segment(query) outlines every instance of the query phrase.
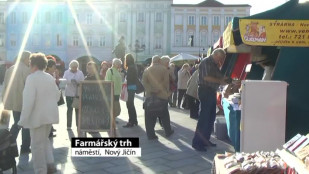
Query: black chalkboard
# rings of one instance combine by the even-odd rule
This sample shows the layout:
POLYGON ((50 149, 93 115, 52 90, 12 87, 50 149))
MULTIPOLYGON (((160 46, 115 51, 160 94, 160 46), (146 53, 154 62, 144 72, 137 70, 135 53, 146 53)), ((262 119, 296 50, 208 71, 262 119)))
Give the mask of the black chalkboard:
POLYGON ((111 129, 114 120, 112 118, 114 96, 113 87, 113 82, 103 81, 85 81, 81 83, 79 89, 80 93, 80 97, 79 118, 79 131, 84 132, 98 132, 106 130, 111 129))

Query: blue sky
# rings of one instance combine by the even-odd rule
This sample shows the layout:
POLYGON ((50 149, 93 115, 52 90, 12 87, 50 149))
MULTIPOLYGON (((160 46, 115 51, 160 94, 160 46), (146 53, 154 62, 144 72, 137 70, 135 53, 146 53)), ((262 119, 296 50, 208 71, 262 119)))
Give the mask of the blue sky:
MULTIPOLYGON (((252 6, 250 12, 251 15, 254 14, 262 12, 276 7, 288 1, 289 0, 216 0, 224 4, 248 4, 252 6)), ((205 0, 174 0, 172 1, 176 4, 195 4, 203 1, 205 0)), ((303 1, 305 0, 300 0, 300 2, 303 1)))

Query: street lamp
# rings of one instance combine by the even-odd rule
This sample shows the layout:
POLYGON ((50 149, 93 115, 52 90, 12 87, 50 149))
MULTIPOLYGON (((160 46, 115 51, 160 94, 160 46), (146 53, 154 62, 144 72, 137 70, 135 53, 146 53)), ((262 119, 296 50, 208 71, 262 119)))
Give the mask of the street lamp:
POLYGON ((146 47, 145 44, 141 45, 140 44, 138 39, 137 41, 136 39, 135 44, 133 48, 131 44, 129 46, 130 50, 136 54, 136 62, 138 62, 138 53, 143 52, 144 51, 146 47))

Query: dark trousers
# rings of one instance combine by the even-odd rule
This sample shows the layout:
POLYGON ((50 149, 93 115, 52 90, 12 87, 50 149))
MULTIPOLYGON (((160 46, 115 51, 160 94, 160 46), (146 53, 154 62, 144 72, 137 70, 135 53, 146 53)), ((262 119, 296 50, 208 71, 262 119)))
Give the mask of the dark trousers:
POLYGON ((200 111, 197 125, 194 137, 192 141, 192 146, 198 147, 202 147, 205 145, 205 141, 209 141, 210 137, 213 127, 216 115, 216 92, 214 89, 206 87, 199 87, 198 89, 198 93, 200 101, 200 111))
POLYGON ((189 106, 190 112, 190 118, 198 118, 199 107, 200 103, 199 100, 198 100, 195 98, 189 95, 185 96, 187 97, 187 101, 189 106))
POLYGON ((186 92, 186 89, 178 89, 178 107, 181 107, 181 103, 184 96, 186 92))
POLYGON ((135 91, 131 90, 128 90, 128 99, 126 103, 128 111, 129 116, 129 120, 128 122, 133 124, 137 124, 138 123, 137 120, 137 116, 135 107, 134 102, 135 95, 135 91))
MULTIPOLYGON (((20 130, 19 125, 18 127, 18 123, 20 119, 21 112, 13 111, 14 124, 12 126, 10 130, 13 139, 16 140, 19 132, 20 130)), ((21 150, 28 150, 30 147, 30 133, 29 129, 23 128, 22 129, 22 141, 21 150)))
MULTIPOLYGON (((147 106, 145 108, 145 119, 146 133, 148 138, 152 138, 156 137, 154 129, 157 119, 158 116, 161 119, 162 125, 165 131, 166 136, 167 135, 170 134, 172 130, 170 124, 170 117, 168 109, 168 103, 166 100, 164 109, 159 113, 157 113, 149 112, 147 106)), ((145 102, 148 102, 147 98, 145 102)))
MULTIPOLYGON (((72 97, 66 96, 67 110, 67 127, 70 128, 71 128, 72 122, 72 118, 73 106, 72 108, 73 98, 75 97, 72 97)), ((75 109, 76 122, 76 126, 78 126, 78 109, 75 109)))
POLYGON ((177 94, 177 90, 175 90, 172 95, 172 102, 173 106, 176 106, 177 96, 178 92, 177 94))

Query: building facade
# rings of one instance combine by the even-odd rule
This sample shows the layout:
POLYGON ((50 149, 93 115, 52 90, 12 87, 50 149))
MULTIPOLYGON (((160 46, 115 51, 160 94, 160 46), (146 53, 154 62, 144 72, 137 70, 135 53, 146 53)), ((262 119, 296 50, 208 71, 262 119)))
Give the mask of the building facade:
POLYGON ((126 52, 134 53, 137 61, 142 61, 154 55, 172 55, 184 52, 197 55, 203 49, 208 49, 220 36, 223 32, 228 22, 234 17, 248 16, 250 13, 250 5, 225 5, 213 0, 207 0, 199 4, 193 5, 180 5, 172 4, 172 0, 104 0, 88 1, 80 0, 64 1, 58 0, 42 1, 39 5, 36 15, 35 14, 36 1, 32 0, 17 1, 9 0, 0 2, 4 4, 0 6, 0 58, 12 61, 16 58, 23 42, 26 42, 25 49, 34 52, 40 52, 57 56, 67 64, 72 60, 87 56, 95 58, 100 61, 106 60, 110 60, 114 57, 113 50, 118 43, 119 39, 123 36, 127 47, 126 52), (29 30, 29 37, 26 36, 29 30))
POLYGON ((187 5, 173 4, 171 8, 171 24, 172 22, 171 31, 171 54, 177 54, 180 52, 184 52, 197 55, 198 54, 206 53, 209 47, 211 47, 217 41, 224 31, 228 23, 235 17, 242 17, 250 15, 250 5, 225 5, 217 1, 213 0, 207 0, 195 5, 187 5))
POLYGON ((0 0, 0 62, 1 60, 5 60, 7 59, 6 52, 6 42, 5 44, 6 36, 6 19, 5 17, 7 13, 5 12, 7 11, 6 8, 6 2, 1 2, 0 0))

